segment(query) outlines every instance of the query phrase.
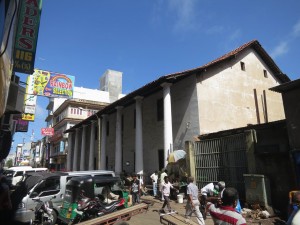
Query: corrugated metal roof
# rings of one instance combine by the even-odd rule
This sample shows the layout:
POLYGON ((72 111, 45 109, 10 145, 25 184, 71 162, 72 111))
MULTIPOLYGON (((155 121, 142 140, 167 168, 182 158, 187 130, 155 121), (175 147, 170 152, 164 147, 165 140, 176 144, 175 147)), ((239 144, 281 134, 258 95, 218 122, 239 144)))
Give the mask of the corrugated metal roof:
POLYGON ((291 81, 280 85, 275 87, 270 88, 270 90, 281 93, 282 93, 298 88, 296 89, 300 89, 300 79, 296 79, 298 80, 291 81))

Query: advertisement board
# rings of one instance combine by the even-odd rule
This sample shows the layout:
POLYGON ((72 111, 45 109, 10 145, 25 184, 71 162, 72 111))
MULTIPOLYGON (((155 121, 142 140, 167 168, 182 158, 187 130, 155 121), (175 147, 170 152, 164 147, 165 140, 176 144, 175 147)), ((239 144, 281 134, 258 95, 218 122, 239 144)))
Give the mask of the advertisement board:
POLYGON ((53 136, 54 134, 54 128, 41 128, 41 135, 46 136, 53 136))
POLYGON ((30 121, 34 121, 35 117, 34 115, 36 106, 37 96, 33 94, 34 82, 34 77, 31 75, 30 74, 27 78, 26 92, 24 96, 24 114, 22 115, 22 119, 25 120, 30 121))
POLYGON ((16 125, 15 132, 26 132, 28 131, 29 121, 22 120, 22 116, 20 115, 15 115, 13 116, 13 120, 17 121, 16 122, 16 125))
POLYGON ((56 73, 48 71, 43 70, 35 69, 33 74, 34 80, 33 94, 36 95, 44 96, 49 97, 61 97, 72 98, 73 96, 73 91, 75 79, 75 77, 69 75, 56 73))
POLYGON ((30 156, 30 150, 24 149, 23 150, 23 156, 26 157, 30 156))
POLYGON ((29 74, 33 73, 36 50, 40 20, 41 11, 42 5, 42 0, 35 0, 27 1, 23 0, 19 2, 19 8, 15 43, 13 58, 14 62, 13 69, 15 72, 19 72, 29 74))
POLYGON ((65 145, 64 141, 60 141, 60 153, 64 152, 65 145))

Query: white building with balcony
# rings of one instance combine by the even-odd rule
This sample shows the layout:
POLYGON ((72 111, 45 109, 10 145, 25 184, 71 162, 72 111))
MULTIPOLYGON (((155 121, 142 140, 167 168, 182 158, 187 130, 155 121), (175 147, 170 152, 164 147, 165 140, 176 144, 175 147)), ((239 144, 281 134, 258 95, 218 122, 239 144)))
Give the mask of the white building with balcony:
MULTIPOLYGON (((100 79, 100 90, 80 87, 74 87, 73 99, 59 98, 51 98, 47 107, 48 115, 45 121, 47 122, 47 127, 54 127, 54 135, 46 137, 46 154, 44 155, 46 163, 51 170, 65 170, 66 156, 68 153, 68 134, 64 134, 64 131, 72 127, 83 120, 91 116, 115 100, 124 96, 122 93, 122 73, 114 70, 107 70, 100 79)), ((94 135, 94 141, 97 142, 97 135, 94 135)), ((90 135, 90 130, 86 132, 90 135)), ((94 132, 98 130, 95 128, 94 132)))

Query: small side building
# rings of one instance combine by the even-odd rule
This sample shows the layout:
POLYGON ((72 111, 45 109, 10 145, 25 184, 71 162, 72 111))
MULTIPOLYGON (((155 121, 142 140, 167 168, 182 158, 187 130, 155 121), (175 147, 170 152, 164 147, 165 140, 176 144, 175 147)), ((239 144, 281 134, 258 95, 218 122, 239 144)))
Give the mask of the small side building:
POLYGON ((286 123, 288 132, 289 142, 291 148, 290 153, 295 171, 296 175, 297 183, 298 188, 300 184, 300 98, 300 79, 296 79, 298 80, 291 81, 287 83, 271 88, 270 90, 281 93, 282 95, 283 102, 286 119, 286 123))

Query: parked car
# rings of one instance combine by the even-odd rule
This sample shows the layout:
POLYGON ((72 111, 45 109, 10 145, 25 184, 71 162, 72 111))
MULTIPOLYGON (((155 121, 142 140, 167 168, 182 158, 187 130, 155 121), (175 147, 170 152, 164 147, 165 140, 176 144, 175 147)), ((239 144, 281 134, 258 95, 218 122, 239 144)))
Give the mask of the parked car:
POLYGON ((33 172, 39 172, 48 171, 48 168, 33 168, 30 166, 20 166, 16 167, 11 167, 4 171, 3 173, 6 177, 9 184, 11 188, 15 187, 18 182, 22 179, 22 177, 28 173, 33 172))
MULTIPOLYGON (((18 203, 17 210, 15 216, 15 220, 21 222, 27 223, 34 219, 34 210, 37 203, 32 199, 38 197, 42 202, 48 201, 52 198, 53 208, 57 218, 58 213, 63 201, 63 197, 65 192, 66 184, 72 177, 80 176, 101 177, 114 177, 115 175, 114 171, 98 170, 92 171, 79 171, 67 172, 59 173, 61 172, 51 173, 29 173, 24 182, 15 192, 21 192, 25 193, 20 203, 18 203)), ((12 193, 18 196, 18 193, 12 193)))

